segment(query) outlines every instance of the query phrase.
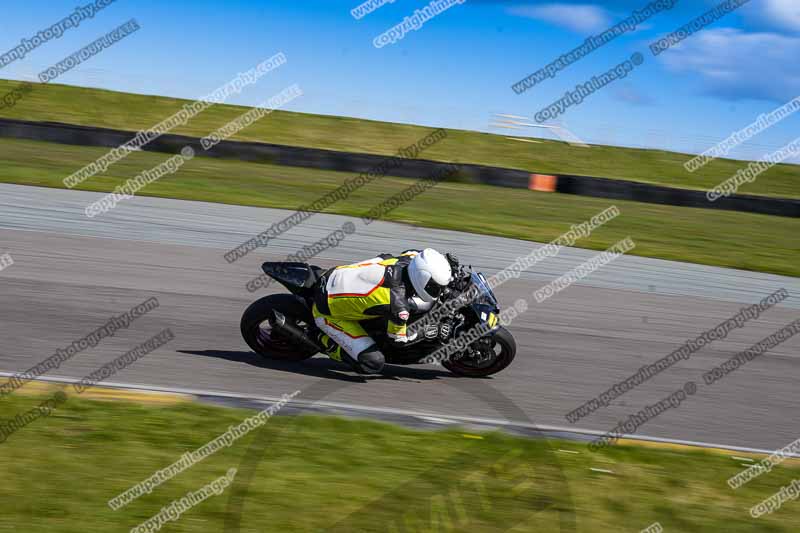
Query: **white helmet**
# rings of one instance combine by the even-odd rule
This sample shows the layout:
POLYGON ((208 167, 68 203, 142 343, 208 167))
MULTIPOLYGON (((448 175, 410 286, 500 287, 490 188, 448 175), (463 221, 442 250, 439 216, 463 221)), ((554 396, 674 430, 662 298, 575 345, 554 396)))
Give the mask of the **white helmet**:
POLYGON ((449 284, 452 279, 452 274, 450 265, 447 259, 437 251, 431 248, 427 248, 413 258, 408 267, 409 277, 413 287, 420 298, 426 302, 431 302, 437 298, 441 293, 443 288, 449 284))

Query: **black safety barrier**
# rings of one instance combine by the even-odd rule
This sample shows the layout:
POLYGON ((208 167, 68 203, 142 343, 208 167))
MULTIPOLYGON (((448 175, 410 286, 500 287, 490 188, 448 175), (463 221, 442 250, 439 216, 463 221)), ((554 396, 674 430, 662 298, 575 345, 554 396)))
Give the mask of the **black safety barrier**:
MULTIPOLYGON (((624 180, 568 175, 557 175, 556 192, 577 195, 688 207, 720 209, 790 217, 800 217, 800 200, 737 194, 710 202, 703 191, 680 189, 624 180)), ((388 157, 381 155, 343 152, 321 149, 242 141, 222 141, 207 150, 203 150, 199 138, 172 134, 164 134, 143 146, 142 150, 176 154, 187 145, 192 147, 198 155, 247 161, 357 173, 375 171, 388 157)), ((136 136, 135 132, 51 122, 36 122, 0 118, 0 137, 6 137, 87 146, 118 147, 136 136)), ((512 188, 529 188, 531 173, 527 171, 470 164, 462 164, 456 180, 512 188)), ((443 172, 449 168, 449 163, 417 159, 405 159, 401 165, 391 165, 390 174, 397 177, 420 178, 443 172)), ((720 183, 728 178, 720 177, 720 183)))
POLYGON ((561 193, 669 205, 687 207, 719 209, 789 217, 800 217, 800 200, 737 194, 726 197, 721 197, 712 202, 707 199, 705 191, 681 189, 624 180, 568 175, 559 175, 556 190, 561 193))

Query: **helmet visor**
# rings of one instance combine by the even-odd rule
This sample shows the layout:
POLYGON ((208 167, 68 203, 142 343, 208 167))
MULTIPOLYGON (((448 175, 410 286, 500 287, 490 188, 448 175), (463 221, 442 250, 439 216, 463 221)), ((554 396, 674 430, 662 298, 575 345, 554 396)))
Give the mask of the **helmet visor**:
POLYGON ((436 282, 431 278, 426 285, 424 289, 427 294, 434 298, 438 298, 441 294, 444 287, 436 282))

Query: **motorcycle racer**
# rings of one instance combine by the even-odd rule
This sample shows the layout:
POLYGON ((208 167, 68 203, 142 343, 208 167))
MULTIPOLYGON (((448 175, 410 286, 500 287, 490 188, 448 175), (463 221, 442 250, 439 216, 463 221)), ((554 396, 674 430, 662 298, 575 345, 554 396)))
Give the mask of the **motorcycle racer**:
POLYGON ((359 373, 376 374, 383 369, 385 358, 359 321, 383 316, 387 318, 387 336, 395 342, 404 343, 415 340, 417 334, 407 335, 407 323, 411 313, 428 312, 452 278, 452 270, 447 258, 434 249, 427 248, 422 251, 408 250, 397 256, 386 254, 357 263, 335 267, 322 275, 315 289, 313 314, 317 327, 321 330, 320 343, 326 348, 325 353, 334 360, 346 362, 359 373))

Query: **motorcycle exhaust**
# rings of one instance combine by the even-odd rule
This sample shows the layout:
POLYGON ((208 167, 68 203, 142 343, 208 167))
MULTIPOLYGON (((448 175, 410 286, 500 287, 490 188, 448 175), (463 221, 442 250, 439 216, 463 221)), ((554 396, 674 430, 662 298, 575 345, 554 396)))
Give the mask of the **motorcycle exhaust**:
POLYGON ((298 328, 292 324, 288 323, 284 315, 278 311, 274 310, 274 318, 269 322, 274 330, 298 343, 316 351, 323 351, 324 347, 315 342, 306 335, 298 328))

